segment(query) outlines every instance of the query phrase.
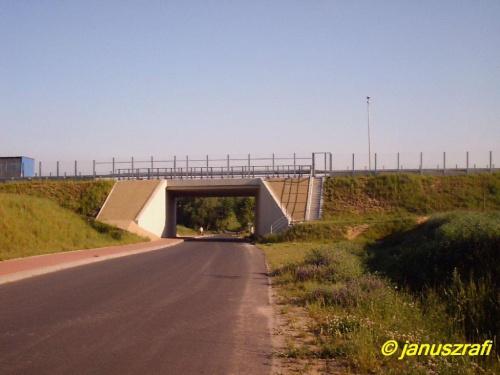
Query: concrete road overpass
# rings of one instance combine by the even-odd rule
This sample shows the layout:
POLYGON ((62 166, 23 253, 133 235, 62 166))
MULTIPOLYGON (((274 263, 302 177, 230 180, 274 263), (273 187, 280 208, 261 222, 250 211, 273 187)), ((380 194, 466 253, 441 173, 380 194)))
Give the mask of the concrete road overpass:
POLYGON ((308 177, 295 178, 273 178, 269 179, 257 178, 227 179, 181 179, 117 181, 96 219, 98 220, 138 234, 147 236, 153 239, 161 237, 176 237, 176 198, 191 197, 241 197, 246 196, 255 197, 256 201, 255 215, 256 219, 255 226, 256 233, 259 237, 272 232, 279 232, 287 228, 292 222, 308 220, 319 217, 319 205, 313 203, 321 201, 318 197, 322 191, 322 180, 308 177))

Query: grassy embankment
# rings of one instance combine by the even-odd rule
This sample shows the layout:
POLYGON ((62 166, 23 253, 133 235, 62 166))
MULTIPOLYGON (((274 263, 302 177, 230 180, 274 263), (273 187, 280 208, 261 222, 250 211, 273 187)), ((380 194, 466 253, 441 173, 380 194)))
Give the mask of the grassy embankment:
POLYGON ((383 176, 376 178, 336 179, 327 181, 325 196, 325 221, 315 224, 298 225, 286 233, 269 238, 271 243, 263 245, 280 294, 280 310, 285 316, 298 306, 308 312, 308 323, 287 339, 284 349, 279 353, 282 357, 300 359, 305 366, 300 370, 306 373, 311 364, 322 360, 322 366, 334 367, 340 364, 347 371, 354 373, 421 374, 466 374, 499 372, 498 346, 493 348, 490 356, 408 356, 398 361, 404 343, 416 344, 479 343, 500 336, 500 280, 498 266, 500 259, 500 176, 480 176, 443 178, 411 176, 383 176), (388 340, 397 340, 400 349, 392 356, 382 356, 381 347, 388 340), (434 213, 453 210, 463 212, 447 214, 434 213))
POLYGON ((140 242, 146 239, 104 224, 96 222, 94 219, 110 191, 113 185, 113 181, 99 181, 95 182, 31 182, 0 184, 0 260, 81 249, 109 246, 140 242))
POLYGON ((185 227, 186 226, 181 225, 177 225, 177 235, 182 237, 183 236, 197 236, 198 234, 198 232, 193 229, 185 227))

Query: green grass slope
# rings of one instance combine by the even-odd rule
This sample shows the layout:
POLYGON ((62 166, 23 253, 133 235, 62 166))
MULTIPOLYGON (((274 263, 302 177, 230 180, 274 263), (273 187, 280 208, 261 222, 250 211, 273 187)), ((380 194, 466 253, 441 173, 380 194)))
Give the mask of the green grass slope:
POLYGON ((331 178, 326 181, 323 210, 325 219, 334 219, 344 216, 361 215, 385 213, 407 213, 420 215, 432 213, 458 210, 477 211, 500 210, 500 174, 491 174, 464 176, 437 177, 431 176, 387 174, 376 177, 338 178, 331 178))
POLYGON ((86 216, 96 217, 102 205, 109 194, 115 181, 105 180, 100 181, 75 182, 73 181, 31 181, 12 183, 0 184, 0 193, 33 196, 43 198, 47 198, 56 202, 62 207, 70 210, 76 213, 86 216))
POLYGON ((88 220, 76 213, 62 207, 55 202, 48 199, 35 197, 0 193, 0 260, 4 260, 29 256, 73 250, 118 245, 145 241, 145 239, 127 232, 121 231, 115 228, 88 220))

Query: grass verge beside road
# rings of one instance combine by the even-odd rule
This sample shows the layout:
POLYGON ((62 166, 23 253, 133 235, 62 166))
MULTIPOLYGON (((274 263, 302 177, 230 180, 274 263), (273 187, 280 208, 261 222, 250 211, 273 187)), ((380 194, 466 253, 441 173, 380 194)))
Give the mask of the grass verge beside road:
POLYGON ((97 222, 64 208, 49 199, 10 194, 0 194, 0 260, 4 260, 67 251, 121 245, 147 241, 147 239, 102 223, 97 222))
POLYGON ((283 325, 278 327, 277 334, 283 336, 282 346, 276 351, 283 364, 283 373, 305 373, 450 374, 495 374, 500 372, 497 346, 493 347, 490 356, 440 356, 420 355, 400 357, 405 344, 454 344, 481 343, 488 339, 498 339, 498 318, 500 310, 498 271, 500 244, 500 218, 498 214, 457 213, 433 216, 422 224, 415 218, 376 220, 363 224, 355 222, 364 229, 349 241, 345 239, 350 227, 342 224, 344 234, 341 239, 334 238, 327 240, 321 235, 315 241, 301 242, 298 234, 303 230, 307 239, 313 228, 292 228, 295 242, 265 243, 259 245, 265 251, 278 295, 277 306, 283 325), (388 340, 395 340, 400 346, 395 355, 382 356, 381 348, 388 340), (405 275, 415 275, 410 280, 405 275), (480 276, 477 267, 481 268, 480 276))

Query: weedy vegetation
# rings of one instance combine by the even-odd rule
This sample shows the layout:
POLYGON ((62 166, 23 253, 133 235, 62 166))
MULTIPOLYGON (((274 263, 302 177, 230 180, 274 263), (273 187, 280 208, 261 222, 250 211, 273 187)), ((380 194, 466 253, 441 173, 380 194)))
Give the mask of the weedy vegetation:
POLYGON ((343 365, 346 373, 410 374, 500 374, 498 338, 500 331, 500 191, 497 187, 499 175, 454 178, 431 178, 416 176, 384 176, 376 178, 342 179, 328 180, 325 202, 327 220, 316 224, 298 225, 284 233, 263 240, 260 245, 266 253, 274 284, 278 290, 283 306, 300 306, 307 311, 309 318, 308 330, 309 338, 300 342, 288 339, 281 355, 286 358, 333 360, 343 365), (486 340, 495 340, 490 356, 407 356, 400 360, 401 348, 406 344, 482 343, 486 340), (388 340, 396 340, 400 348, 393 356, 382 356, 381 347, 388 340), (452 209, 460 212, 433 213, 452 209))

